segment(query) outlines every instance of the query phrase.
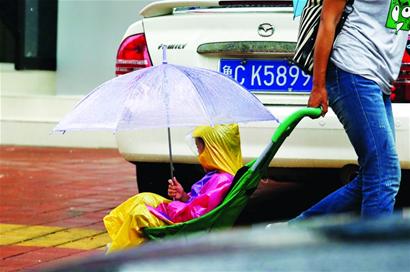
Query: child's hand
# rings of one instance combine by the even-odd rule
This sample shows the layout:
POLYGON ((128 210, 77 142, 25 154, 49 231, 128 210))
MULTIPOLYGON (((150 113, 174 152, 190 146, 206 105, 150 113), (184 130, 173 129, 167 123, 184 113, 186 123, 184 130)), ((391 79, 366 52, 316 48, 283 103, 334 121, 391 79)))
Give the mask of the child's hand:
POLYGON ((188 196, 185 192, 181 184, 177 181, 175 177, 173 179, 169 179, 168 182, 169 183, 168 190, 168 195, 172 198, 177 200, 186 201, 188 197, 188 196))

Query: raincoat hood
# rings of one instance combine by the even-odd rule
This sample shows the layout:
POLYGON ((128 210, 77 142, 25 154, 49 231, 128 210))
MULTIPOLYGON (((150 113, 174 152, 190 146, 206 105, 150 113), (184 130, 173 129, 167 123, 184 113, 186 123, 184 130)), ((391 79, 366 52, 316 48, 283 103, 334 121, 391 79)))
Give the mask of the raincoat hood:
POLYGON ((237 124, 232 124, 228 125, 217 125, 213 127, 207 126, 199 126, 193 131, 192 136, 202 138, 205 144, 205 147, 202 153, 198 157, 202 167, 209 171, 213 170, 217 170, 235 175, 238 169, 242 167, 243 164, 240 143, 240 139, 239 128, 237 124))

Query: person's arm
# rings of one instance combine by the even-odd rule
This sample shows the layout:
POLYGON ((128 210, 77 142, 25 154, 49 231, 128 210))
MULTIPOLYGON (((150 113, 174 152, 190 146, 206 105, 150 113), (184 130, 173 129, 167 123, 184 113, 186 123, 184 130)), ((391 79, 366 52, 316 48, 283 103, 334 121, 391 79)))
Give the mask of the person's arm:
POLYGON ((181 184, 177 181, 175 177, 173 179, 169 179, 168 182, 169 183, 168 190, 168 195, 174 199, 177 200, 184 202, 188 201, 189 200, 189 196, 184 190, 181 184))
POLYGON ((167 212, 171 220, 175 223, 180 222, 184 222, 191 219, 199 217, 207 213, 212 210, 216 207, 222 202, 226 195, 232 183, 233 177, 232 175, 225 173, 218 174, 214 174, 206 183, 200 191, 199 194, 188 202, 183 204, 175 202, 171 202, 167 207, 167 212))
POLYGON ((320 18, 320 22, 315 44, 314 57, 313 82, 312 90, 309 98, 308 105, 310 107, 322 107, 323 116, 328 112, 328 101, 326 85, 326 74, 328 63, 334 40, 336 27, 343 13, 347 0, 324 0, 320 18))

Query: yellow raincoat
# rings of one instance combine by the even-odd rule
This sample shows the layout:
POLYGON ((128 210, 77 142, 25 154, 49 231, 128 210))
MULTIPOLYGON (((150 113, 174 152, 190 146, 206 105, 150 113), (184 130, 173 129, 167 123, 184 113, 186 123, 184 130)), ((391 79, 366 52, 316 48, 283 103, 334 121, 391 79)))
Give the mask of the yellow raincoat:
MULTIPOLYGON (((174 223, 161 216, 162 220, 149 211, 147 205, 153 208, 165 203, 171 203, 172 201, 154 193, 140 193, 130 198, 114 209, 103 219, 105 226, 112 241, 108 246, 108 253, 118 250, 140 245, 145 240, 141 232, 142 228, 149 227, 156 227, 174 223)), ((240 146, 240 142, 239 129, 237 125, 219 125, 214 127, 205 126, 197 127, 192 134, 193 137, 199 137, 203 139, 205 144, 205 148, 199 156, 199 160, 201 164, 206 171, 216 171, 220 173, 229 173, 231 183, 234 173, 242 166, 242 158, 240 146)), ((229 188, 225 180, 223 186, 225 191, 229 188)), ((178 201, 175 206, 177 207, 185 204, 178 201)), ((214 209, 216 204, 212 203, 214 209)))

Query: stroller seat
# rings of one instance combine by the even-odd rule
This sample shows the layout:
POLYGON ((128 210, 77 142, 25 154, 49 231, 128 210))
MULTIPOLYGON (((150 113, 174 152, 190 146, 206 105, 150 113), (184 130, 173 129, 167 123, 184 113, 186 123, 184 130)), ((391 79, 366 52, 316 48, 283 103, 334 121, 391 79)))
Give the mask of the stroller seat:
POLYGON ((226 196, 220 205, 208 213, 200 217, 188 221, 165 226, 158 227, 144 228, 143 231, 145 237, 151 240, 156 240, 170 236, 181 235, 186 235, 195 232, 208 232, 217 229, 232 227, 240 214, 245 207, 251 194, 255 191, 264 173, 266 173, 270 163, 277 151, 284 141, 290 134, 300 121, 305 117, 318 118, 321 114, 321 108, 303 108, 291 114, 283 121, 282 121, 274 133, 271 140, 258 158, 252 161, 240 169, 236 173, 230 189, 226 196))

